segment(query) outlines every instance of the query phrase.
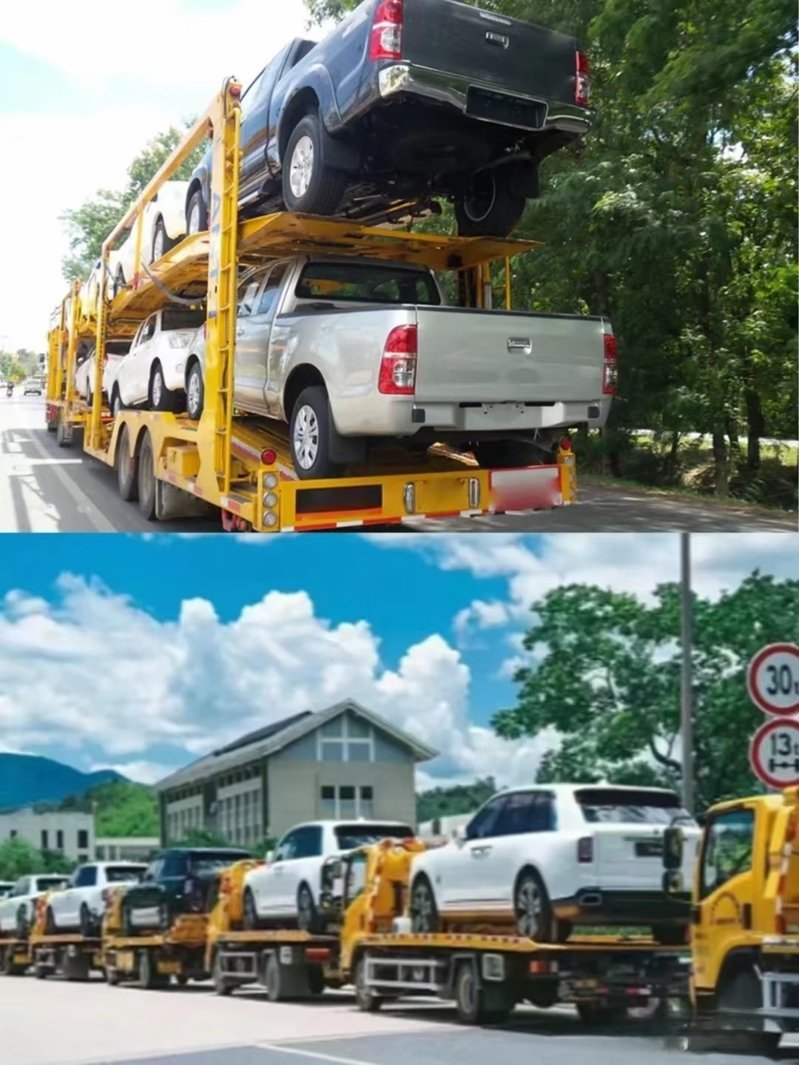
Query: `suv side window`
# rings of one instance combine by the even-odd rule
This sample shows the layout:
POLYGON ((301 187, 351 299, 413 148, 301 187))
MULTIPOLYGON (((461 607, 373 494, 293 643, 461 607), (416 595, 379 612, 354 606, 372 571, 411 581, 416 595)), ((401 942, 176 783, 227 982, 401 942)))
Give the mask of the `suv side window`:
POLYGON ((506 796, 501 796, 492 800, 476 813, 466 828, 466 840, 488 838, 496 835, 500 819, 506 800, 506 796))
POLYGON ((155 331, 157 315, 151 315, 144 325, 140 339, 140 342, 145 342, 151 340, 155 331))
POLYGON ((30 893, 29 886, 30 878, 26 877, 22 877, 15 884, 11 894, 16 897, 24 896, 30 893))
POLYGON ((274 861, 282 861, 291 860, 296 857, 297 841, 298 830, 294 830, 285 835, 276 848, 274 856, 274 861))
POLYGON ((322 830, 321 826, 306 826, 295 831, 295 851, 293 855, 295 859, 321 856, 323 852, 322 843, 322 830))
POLYGON ((523 792, 508 795, 500 819, 496 834, 501 835, 516 835, 534 832, 550 831, 554 828, 553 803, 552 798, 549 794, 540 792, 523 792))
POLYGON ((97 885, 97 867, 93 865, 89 865, 79 868, 76 872, 73 886, 78 887, 89 887, 97 885))
POLYGON ((248 279, 239 289, 239 301, 237 311, 237 317, 246 317, 252 314, 255 306, 259 290, 263 280, 263 272, 259 271, 258 273, 248 279))

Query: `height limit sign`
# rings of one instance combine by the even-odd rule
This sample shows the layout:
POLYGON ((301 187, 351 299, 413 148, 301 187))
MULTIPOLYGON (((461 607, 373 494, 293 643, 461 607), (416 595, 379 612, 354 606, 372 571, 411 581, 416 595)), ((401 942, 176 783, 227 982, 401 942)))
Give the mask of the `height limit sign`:
POLYGON ((770 787, 783 788, 799 784, 799 719, 793 716, 799 713, 799 645, 783 643, 766 646, 750 661, 747 677, 748 692, 753 702, 773 718, 759 728, 751 742, 749 756, 752 767, 758 778, 770 787))

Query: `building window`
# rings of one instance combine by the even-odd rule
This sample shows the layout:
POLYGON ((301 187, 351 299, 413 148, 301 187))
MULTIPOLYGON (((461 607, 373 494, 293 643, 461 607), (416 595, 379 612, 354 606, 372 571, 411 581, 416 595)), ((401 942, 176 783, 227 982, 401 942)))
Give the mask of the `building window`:
POLYGON ((317 757, 321 762, 374 762, 374 734, 370 725, 356 717, 342 714, 334 720, 322 726, 317 734, 317 757))
POLYGON ((374 788, 370 785, 355 786, 351 785, 323 785, 320 790, 320 817, 328 819, 337 819, 342 820, 358 818, 372 818, 374 814, 374 788))
POLYGON ((87 849, 89 845, 88 834, 88 830, 77 830, 77 847, 80 849, 87 849))
POLYGON ((49 850, 49 835, 48 830, 41 830, 41 850, 49 850))
POLYGON ((372 786, 361 786, 360 791, 359 816, 366 818, 370 818, 374 816, 373 801, 373 790, 372 786))
POLYGON ((11 829, 9 835, 11 839, 13 839, 17 838, 17 830, 15 829, 11 829))
POLYGON ((63 841, 63 830, 56 830, 56 847, 58 851, 63 851, 64 842, 63 841))
POLYGON ((332 786, 321 786, 320 817, 327 819, 335 819, 337 815, 336 792, 336 788, 332 786))

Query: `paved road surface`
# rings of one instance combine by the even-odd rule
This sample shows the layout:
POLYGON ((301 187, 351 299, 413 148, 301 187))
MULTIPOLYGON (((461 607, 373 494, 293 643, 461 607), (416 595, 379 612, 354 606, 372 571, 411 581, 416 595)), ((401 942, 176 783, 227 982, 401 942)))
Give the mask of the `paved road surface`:
MULTIPOLYGON (((327 993, 320 1001, 303 1004, 270 1004, 261 991, 244 990, 222 999, 203 986, 149 992, 133 987, 110 988, 97 978, 86 984, 68 984, 54 978, 43 982, 29 976, 0 978, 0 1060, 9 1065, 246 1065, 522 1065, 678 1065, 683 1056, 664 1048, 663 1038, 631 1025, 611 1031, 586 1029, 567 1007, 545 1012, 524 1009, 504 1028, 465 1029, 452 1023, 452 1009, 438 1004, 391 1007, 376 1015, 357 1012, 348 993, 327 993)), ((711 1054, 695 1059, 711 1065, 762 1065, 763 1058, 711 1054)), ((790 1047, 779 1055, 784 1060, 797 1060, 797 1051, 790 1047)))
MULTIPOLYGON (((69 532, 100 531, 219 531, 217 519, 177 521, 154 526, 142 520, 135 506, 124 502, 118 496, 114 470, 82 454, 78 438, 74 449, 58 449, 54 435, 44 428, 44 401, 38 397, 0 396, 0 532, 56 531, 69 532)), ((500 531, 513 532, 690 530, 695 532, 760 530, 789 532, 797 529, 796 517, 738 508, 719 508, 685 497, 660 495, 609 487, 583 486, 579 506, 535 514, 514 514, 437 522, 418 520, 406 526, 421 531, 500 531)))

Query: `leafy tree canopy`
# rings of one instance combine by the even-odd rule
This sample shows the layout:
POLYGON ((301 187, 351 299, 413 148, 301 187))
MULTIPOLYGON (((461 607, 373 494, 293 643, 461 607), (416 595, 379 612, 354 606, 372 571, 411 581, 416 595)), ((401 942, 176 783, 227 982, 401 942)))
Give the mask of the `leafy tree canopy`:
POLYGON ((498 790, 494 777, 479 778, 471 784, 463 785, 442 786, 419 793, 416 798, 418 822, 426 822, 434 819, 473 812, 498 790))

